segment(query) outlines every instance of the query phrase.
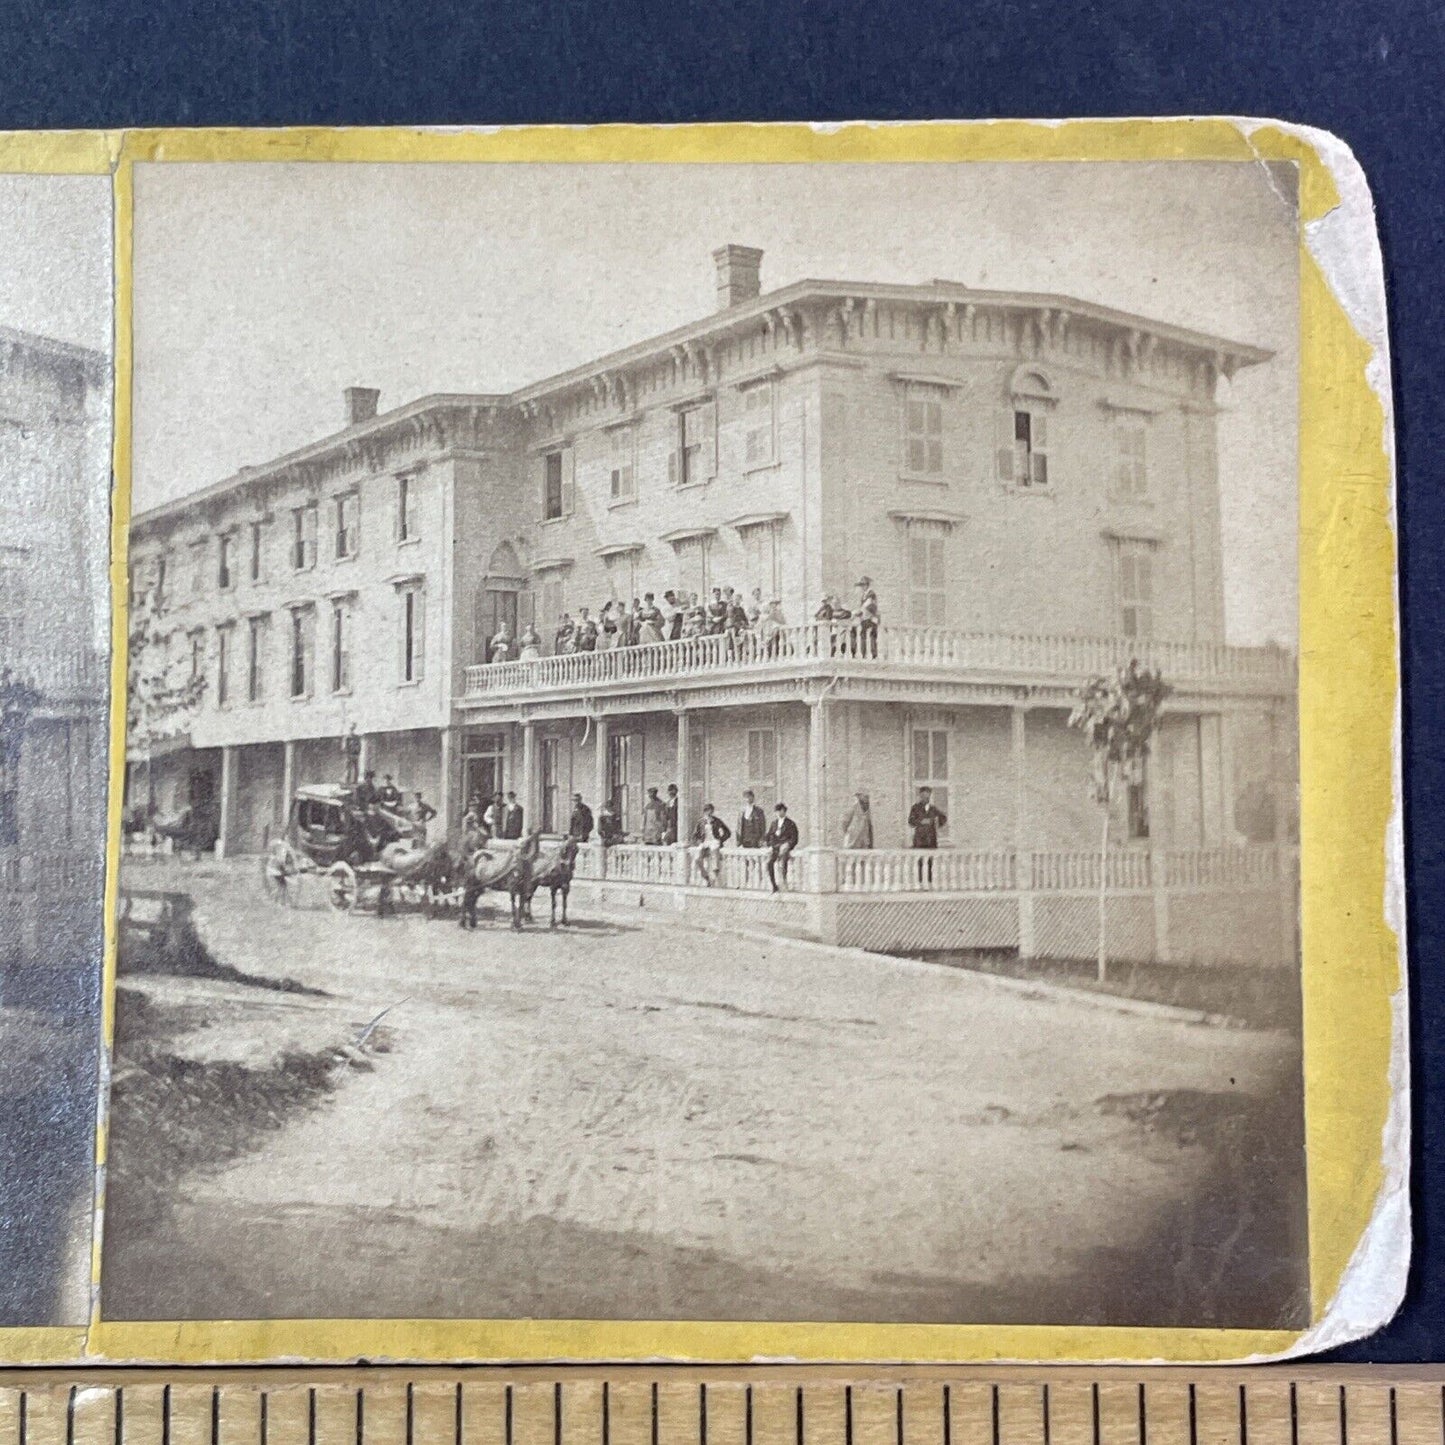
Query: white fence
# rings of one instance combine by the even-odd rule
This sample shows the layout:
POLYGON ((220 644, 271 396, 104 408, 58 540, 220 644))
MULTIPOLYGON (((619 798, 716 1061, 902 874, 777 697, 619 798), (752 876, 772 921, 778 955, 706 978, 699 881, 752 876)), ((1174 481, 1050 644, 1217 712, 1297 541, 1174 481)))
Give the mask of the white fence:
MULTIPOLYGON (((794 891, 875 894, 957 893, 1077 893, 1098 891, 1101 854, 1087 850, 836 850, 805 848, 794 854, 788 880, 794 891)), ((1293 880, 1294 850, 1265 846, 1179 850, 1112 849, 1106 857, 1106 883, 1109 893, 1150 892, 1158 888, 1215 890, 1268 888, 1293 880)), ((659 886, 704 886, 689 847, 620 844, 607 848, 592 842, 578 850, 577 877, 659 886)), ((767 849, 723 849, 714 887, 743 891, 768 891, 767 849)))
POLYGON ((474 698, 677 679, 719 672, 789 670, 814 662, 834 666, 894 668, 1055 676, 1073 679, 1105 672, 1134 659, 1176 678, 1248 682, 1282 690, 1294 686, 1295 656, 1279 649, 1234 647, 1223 644, 1143 641, 1126 638, 975 633, 939 628, 883 627, 872 637, 847 624, 811 623, 783 628, 770 637, 756 632, 708 636, 599 651, 561 654, 530 660, 471 665, 466 669, 465 697, 474 698))

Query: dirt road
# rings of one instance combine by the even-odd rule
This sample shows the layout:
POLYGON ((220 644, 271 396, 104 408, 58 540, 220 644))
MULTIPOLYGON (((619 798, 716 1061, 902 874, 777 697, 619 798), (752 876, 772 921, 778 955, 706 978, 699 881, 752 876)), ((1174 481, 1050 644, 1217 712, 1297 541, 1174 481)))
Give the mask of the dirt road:
POLYGON ((189 890, 208 958, 196 977, 149 974, 124 978, 104 1279, 108 1318, 288 1316, 759 1318, 1287 1323, 1301 1310, 1297 1120, 1279 1082, 1298 1066, 1285 1036, 1134 1015, 1001 985, 965 971, 778 940, 766 943, 664 923, 588 920, 565 932, 460 931, 453 922, 345 917, 265 906, 250 868, 162 864, 146 884, 189 890))

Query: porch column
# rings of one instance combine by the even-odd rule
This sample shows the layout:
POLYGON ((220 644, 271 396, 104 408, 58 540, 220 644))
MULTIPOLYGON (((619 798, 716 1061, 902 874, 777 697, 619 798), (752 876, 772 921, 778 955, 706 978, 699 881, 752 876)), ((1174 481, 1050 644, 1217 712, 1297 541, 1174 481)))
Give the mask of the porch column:
POLYGON ((678 803, 678 843, 686 843, 688 839, 689 803, 691 788, 690 714, 686 709, 678 709, 676 716, 676 746, 677 750, 676 779, 679 794, 678 803))
POLYGON ((364 779, 366 772, 371 766, 371 754, 370 739, 368 735, 361 735, 359 739, 358 774, 358 781, 364 779))
POLYGON ((608 795, 608 724, 606 716, 599 716, 594 719, 595 736, 595 789, 593 803, 594 815, 599 812, 608 795))
POLYGON ((451 837, 459 820, 453 818, 453 728, 444 727, 439 730, 439 745, 438 797, 435 803, 443 837, 451 837))
POLYGON ((522 725, 523 740, 520 801, 523 809, 524 827, 529 832, 538 826, 536 791, 535 783, 536 779, 535 765, 536 757, 536 722, 524 721, 522 725))
POLYGON ((1026 742, 1027 708, 1016 704, 1011 710, 1011 747, 1014 823, 1013 827, 1015 883, 1018 901, 1019 957, 1027 960, 1036 956, 1035 921, 1035 899, 1033 890, 1031 846, 1032 840, 1028 810, 1026 742))
POLYGON ((219 826, 214 856, 224 859, 234 851, 233 835, 238 823, 238 771, 235 745, 226 745, 221 748, 221 770, 219 808, 219 826))
POLYGON ((826 842, 827 816, 828 776, 827 772, 828 724, 827 703, 820 697, 809 702, 808 785, 808 834, 816 847, 826 842))
POLYGON ((285 739, 283 743, 283 764, 281 784, 281 793, 276 819, 277 832, 284 834, 288 823, 291 803, 295 790, 295 757, 296 747, 294 739, 285 739))

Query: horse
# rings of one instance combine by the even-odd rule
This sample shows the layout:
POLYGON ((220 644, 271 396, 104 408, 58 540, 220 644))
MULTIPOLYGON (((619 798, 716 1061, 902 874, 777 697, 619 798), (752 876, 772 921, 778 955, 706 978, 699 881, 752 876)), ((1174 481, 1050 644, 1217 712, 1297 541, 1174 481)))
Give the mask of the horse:
POLYGON ((548 858, 543 858, 531 869, 523 902, 523 915, 527 921, 532 921, 531 899, 537 888, 548 888, 551 900, 551 916, 549 926, 554 929, 558 926, 557 901, 560 893, 562 901, 561 924, 567 924, 567 903, 579 845, 575 837, 567 837, 558 853, 548 858))
MULTIPOLYGON (((420 845, 414 838, 400 840, 384 845, 377 860, 395 874, 395 883, 423 889, 427 916, 433 916, 437 897, 451 891, 455 872, 454 862, 444 842, 439 840, 431 845, 420 845)), ((383 879, 378 902, 378 916, 390 911, 392 879, 383 879)))
POLYGON ((530 898, 538 885, 539 861, 541 857, 540 830, 533 830, 526 835, 517 850, 514 867, 507 877, 507 885, 511 907, 511 925, 514 931, 521 931, 524 917, 530 917, 530 898))
POLYGON ((476 912, 478 900, 486 889, 510 888, 510 881, 518 866, 518 859, 522 849, 492 849, 484 846, 479 848, 462 862, 463 893, 459 926, 465 929, 475 929, 477 922, 476 912))

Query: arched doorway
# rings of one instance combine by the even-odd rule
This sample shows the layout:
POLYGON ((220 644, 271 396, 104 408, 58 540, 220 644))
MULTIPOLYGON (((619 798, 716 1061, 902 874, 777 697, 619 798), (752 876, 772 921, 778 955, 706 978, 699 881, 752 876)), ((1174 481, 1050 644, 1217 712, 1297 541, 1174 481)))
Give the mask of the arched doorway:
POLYGON ((518 637, 520 617, 519 603, 524 582, 524 573, 512 544, 503 542, 491 553, 484 576, 479 581, 475 598, 474 637, 474 654, 477 661, 488 661, 488 644, 505 623, 513 639, 518 637))

